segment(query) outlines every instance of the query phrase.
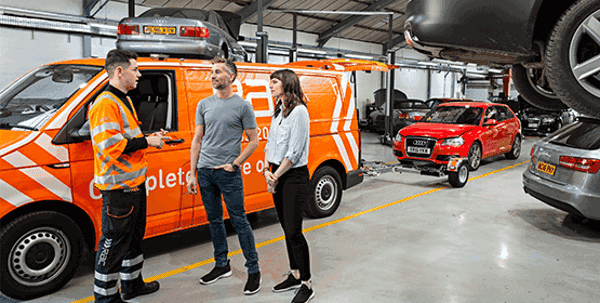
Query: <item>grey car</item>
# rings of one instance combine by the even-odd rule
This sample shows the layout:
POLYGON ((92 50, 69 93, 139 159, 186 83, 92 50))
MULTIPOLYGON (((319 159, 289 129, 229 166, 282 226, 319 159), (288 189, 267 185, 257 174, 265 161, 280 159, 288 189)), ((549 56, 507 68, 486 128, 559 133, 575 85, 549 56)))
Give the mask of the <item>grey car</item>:
POLYGON ((535 144, 532 149, 530 165, 523 174, 523 186, 526 193, 551 206, 570 213, 577 217, 600 220, 600 176, 598 172, 600 168, 600 120, 581 117, 578 121, 563 128, 535 144))
POLYGON ((222 11, 213 11, 194 9, 168 8, 155 8, 147 11, 135 18, 124 18, 119 22, 116 44, 117 48, 130 51, 134 51, 140 55, 145 56, 152 54, 169 54, 170 56, 208 59, 219 56, 236 61, 247 61, 248 57, 246 52, 236 39, 240 39, 239 30, 241 18, 234 13, 222 11))

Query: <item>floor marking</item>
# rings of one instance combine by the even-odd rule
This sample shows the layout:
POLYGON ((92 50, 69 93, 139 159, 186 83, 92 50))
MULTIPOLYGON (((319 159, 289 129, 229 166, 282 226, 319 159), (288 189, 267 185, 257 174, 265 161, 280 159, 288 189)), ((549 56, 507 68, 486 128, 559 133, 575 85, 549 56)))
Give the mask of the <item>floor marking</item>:
MULTIPOLYGON (((392 206, 445 189, 451 186, 446 185, 393 202, 379 206, 354 214, 346 216, 342 218, 327 222, 303 229, 303 233, 305 233, 342 222, 354 218, 382 209, 392 206)), ((206 260, 182 267, 157 275, 149 277, 144 279, 145 282, 149 282, 165 278, 202 266, 215 262, 214 257, 206 260)), ((481 178, 503 171, 531 162, 528 160, 481 175, 468 179, 468 181, 472 181, 481 178)), ((284 236, 278 237, 255 244, 256 248, 262 247, 284 240, 284 236)), ((70 303, 86 303, 94 301, 93 295, 70 303)), ((239 249, 228 253, 228 258, 242 253, 242 249, 239 249)), ((386 163, 387 164, 395 163, 396 162, 386 163)))

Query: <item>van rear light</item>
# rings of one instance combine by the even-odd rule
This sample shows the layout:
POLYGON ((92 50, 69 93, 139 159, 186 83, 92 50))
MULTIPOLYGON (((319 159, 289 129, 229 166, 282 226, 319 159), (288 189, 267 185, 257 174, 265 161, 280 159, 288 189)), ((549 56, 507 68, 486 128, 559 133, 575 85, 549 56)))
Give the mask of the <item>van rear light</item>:
POLYGON ((202 27, 186 27, 182 26, 180 29, 180 36, 190 37, 209 38, 210 34, 209 29, 202 27))
POLYGON ((583 158, 564 156, 559 156, 559 164, 564 167, 578 171, 582 172, 596 174, 600 169, 600 160, 596 159, 583 158))
POLYGON ((408 119, 409 117, 408 113, 405 113, 400 111, 399 116, 398 114, 398 118, 403 119, 408 119))
POLYGON ((118 26, 117 35, 139 35, 140 33, 139 26, 137 25, 131 25, 119 24, 118 26))

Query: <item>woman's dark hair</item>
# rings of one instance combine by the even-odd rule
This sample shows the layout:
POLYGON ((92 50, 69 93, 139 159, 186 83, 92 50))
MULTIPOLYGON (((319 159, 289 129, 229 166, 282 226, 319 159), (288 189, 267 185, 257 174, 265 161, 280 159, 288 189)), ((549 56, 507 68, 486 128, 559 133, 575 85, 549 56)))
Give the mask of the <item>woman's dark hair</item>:
POLYGON ((275 72, 271 74, 270 79, 277 79, 282 82, 283 90, 283 98, 280 98, 277 102, 273 116, 277 117, 280 112, 281 112, 282 102, 286 102, 285 110, 283 110, 283 117, 287 117, 295 107, 299 104, 306 106, 305 96, 301 88, 299 79, 295 72, 289 69, 283 69, 275 72))

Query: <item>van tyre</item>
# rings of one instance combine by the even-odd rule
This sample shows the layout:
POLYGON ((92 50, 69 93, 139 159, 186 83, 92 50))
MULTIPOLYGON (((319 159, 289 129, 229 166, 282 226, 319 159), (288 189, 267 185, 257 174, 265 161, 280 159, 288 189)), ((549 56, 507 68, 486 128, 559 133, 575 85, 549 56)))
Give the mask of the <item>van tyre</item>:
POLYGON ((73 277, 81 262, 84 246, 82 233, 77 224, 67 216, 53 211, 41 211, 22 216, 16 219, 3 228, 0 234, 0 261, 1 290, 3 294, 19 300, 27 300, 51 293, 61 288, 73 277))
POLYGON ((512 160, 519 158, 521 150, 521 142, 522 140, 520 136, 518 135, 516 135, 513 141, 511 149, 507 154, 506 152, 505 156, 506 158, 512 160))
POLYGON ((511 74, 515 87, 519 93, 526 101, 534 106, 544 109, 549 110, 566 109, 567 107, 552 90, 548 84, 548 81, 544 75, 543 69, 531 68, 527 68, 520 64, 516 64, 511 67, 511 74))
POLYGON ((306 206, 305 211, 308 216, 315 218, 321 218, 331 216, 337 209, 341 201, 342 193, 342 182, 339 174, 333 167, 325 166, 316 170, 311 179, 311 197, 306 206))
POLYGON ((461 188, 465 186, 468 180, 469 176, 469 168, 467 163, 463 162, 461 162, 456 172, 450 172, 448 173, 449 181, 450 185, 455 188, 461 188))
POLYGON ((600 44, 594 41, 586 31, 595 29, 591 26, 586 28, 586 25, 599 22, 598 17, 593 16, 600 14, 600 2, 593 0, 579 0, 566 11, 555 26, 548 42, 546 64, 548 79, 552 88, 564 103, 578 111, 591 116, 600 117, 600 82, 597 78, 599 74, 596 70, 598 66, 594 58, 600 54, 600 44), (590 73, 584 74, 582 66, 590 73))

